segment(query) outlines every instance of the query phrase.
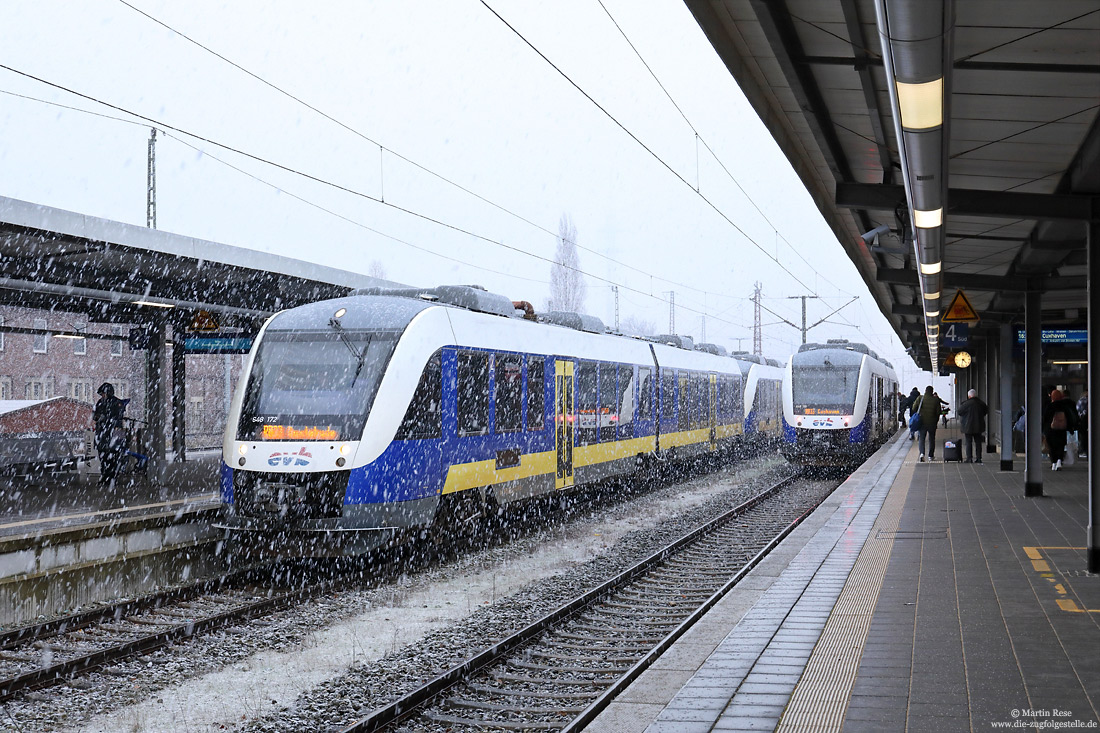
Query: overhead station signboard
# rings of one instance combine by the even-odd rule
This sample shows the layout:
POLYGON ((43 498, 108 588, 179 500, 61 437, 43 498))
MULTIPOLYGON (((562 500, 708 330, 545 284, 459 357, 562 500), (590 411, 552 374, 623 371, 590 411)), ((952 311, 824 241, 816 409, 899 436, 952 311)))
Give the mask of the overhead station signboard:
MULTIPOLYGON (((1066 344, 1087 344, 1087 329, 1041 329, 1041 341, 1045 344, 1057 343, 1066 344)), ((1022 329, 1017 329, 1017 342, 1021 344, 1025 343, 1025 331, 1022 329)))
POLYGON ((207 333, 200 335, 187 335, 183 340, 184 350, 188 353, 196 354, 200 353, 211 354, 235 354, 248 353, 252 347, 253 337, 249 335, 234 333, 225 334, 217 333, 207 333))
POLYGON ((184 352, 194 354, 235 354, 248 353, 252 347, 254 335, 232 331, 222 332, 217 318, 207 310, 199 310, 194 316, 183 339, 184 352))

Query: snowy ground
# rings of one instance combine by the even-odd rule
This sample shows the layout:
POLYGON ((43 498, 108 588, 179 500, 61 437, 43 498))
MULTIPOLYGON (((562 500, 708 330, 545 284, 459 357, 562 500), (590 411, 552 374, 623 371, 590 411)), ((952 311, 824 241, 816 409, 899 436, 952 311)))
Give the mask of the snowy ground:
MULTIPOLYGON (((615 506, 551 531, 541 532, 500 547, 468 554, 435 571, 418 574, 367 596, 367 609, 329 624, 327 620, 309 626, 281 648, 266 649, 229 662, 227 666, 161 687, 134 704, 108 700, 81 706, 65 714, 56 713, 57 697, 42 697, 41 703, 50 705, 52 721, 36 720, 31 708, 15 708, 16 719, 0 719, 0 730, 50 730, 63 721, 83 721, 69 730, 136 733, 144 731, 214 731, 231 729, 291 705, 302 694, 345 673, 350 667, 379 659, 508 596, 530 583, 563 573, 606 552, 624 534, 654 525, 777 466, 774 458, 741 463, 731 472, 724 471, 677 486, 664 488, 632 502, 615 506)), ((191 645, 174 647, 172 654, 186 656, 191 645)), ((84 692, 70 689, 66 698, 84 692)), ((222 643, 233 644, 231 635, 222 643)), ((184 669, 176 677, 188 676, 184 669)))

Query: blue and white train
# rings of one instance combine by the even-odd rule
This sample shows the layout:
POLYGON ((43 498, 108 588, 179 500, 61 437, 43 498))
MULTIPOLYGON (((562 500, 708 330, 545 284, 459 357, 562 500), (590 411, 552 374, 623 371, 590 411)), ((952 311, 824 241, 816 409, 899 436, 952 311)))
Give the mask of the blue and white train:
POLYGON ((781 451, 790 463, 806 466, 843 467, 861 463, 898 430, 898 382, 892 365, 862 344, 830 339, 826 344, 803 344, 787 365, 783 381, 783 440, 781 451))
POLYGON ((370 290, 277 313, 265 323, 249 356, 228 417, 221 470, 222 522, 230 537, 284 554, 358 554, 437 524, 468 525, 515 502, 682 459, 736 450, 757 433, 780 437, 779 369, 710 353, 606 333, 598 320, 569 314, 555 320, 569 325, 533 322, 508 299, 475 288, 448 286, 429 289, 370 290), (752 386, 746 411, 745 385, 752 386))

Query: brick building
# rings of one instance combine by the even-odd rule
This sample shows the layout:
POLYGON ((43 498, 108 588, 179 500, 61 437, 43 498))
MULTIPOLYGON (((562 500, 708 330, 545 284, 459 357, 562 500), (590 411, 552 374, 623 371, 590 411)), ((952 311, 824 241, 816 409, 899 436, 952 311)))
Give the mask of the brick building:
MULTIPOLYGON (((117 397, 130 400, 126 417, 144 420, 146 392, 146 359, 145 352, 131 349, 128 342, 131 325, 88 322, 84 314, 4 306, 0 306, 0 400, 38 400, 61 396, 92 404, 97 398, 96 390, 104 381, 114 384, 117 397), (54 334, 85 333, 87 338, 69 338, 54 334)), ((186 445, 189 449, 220 446, 229 402, 243 365, 244 355, 215 355, 195 354, 186 357, 186 445)))

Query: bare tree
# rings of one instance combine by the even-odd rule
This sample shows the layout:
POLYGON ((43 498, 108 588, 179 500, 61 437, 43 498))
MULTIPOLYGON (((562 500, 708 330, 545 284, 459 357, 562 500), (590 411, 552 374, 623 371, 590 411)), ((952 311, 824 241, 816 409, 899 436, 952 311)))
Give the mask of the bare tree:
POLYGON ((654 323, 650 321, 641 319, 634 316, 629 316, 621 320, 620 330, 623 334, 639 336, 652 336, 657 335, 656 327, 654 323))
POLYGON ((583 313, 586 294, 586 288, 580 268, 577 246, 577 231, 568 214, 563 214, 559 222, 559 234, 554 263, 551 267, 550 296, 548 303, 548 310, 566 311, 583 313))
POLYGON ((382 263, 378 260, 372 260, 368 268, 367 274, 368 276, 384 280, 388 279, 386 271, 382 263))

